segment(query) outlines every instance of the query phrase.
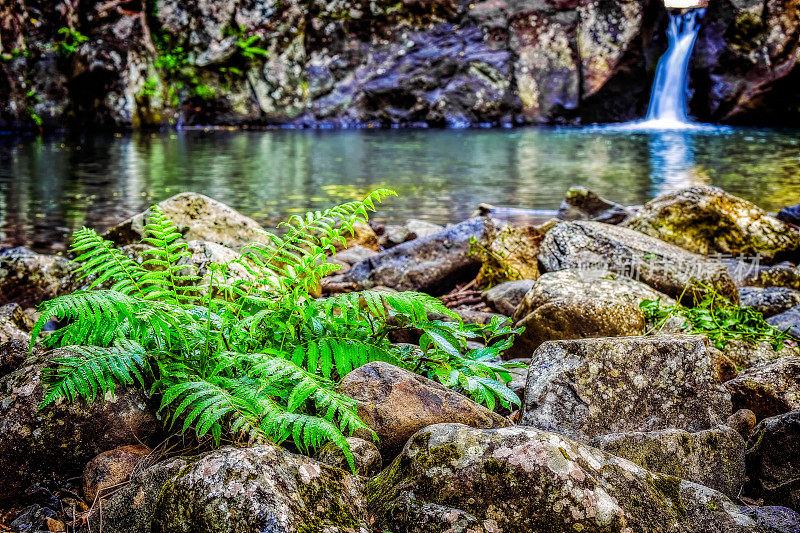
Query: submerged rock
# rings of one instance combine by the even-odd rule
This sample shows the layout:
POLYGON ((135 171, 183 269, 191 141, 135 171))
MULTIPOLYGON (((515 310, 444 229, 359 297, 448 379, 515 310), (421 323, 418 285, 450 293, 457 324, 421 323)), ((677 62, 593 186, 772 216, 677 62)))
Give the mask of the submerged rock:
POLYGON ((786 287, 755 287, 747 286, 739 288, 740 304, 743 307, 751 307, 762 313, 766 319, 788 310, 793 307, 800 305, 800 291, 786 287))
POLYGON ((718 384, 704 337, 684 335, 661 335, 657 336, 550 341, 540 346, 532 357, 520 423, 586 441, 603 434, 676 428, 691 431, 700 431, 723 423, 731 413, 730 399, 724 388, 718 384))
POLYGON ((747 488, 747 495, 756 498, 763 498, 767 504, 785 506, 800 511, 800 410, 795 410, 788 413, 762 420, 756 427, 748 442, 747 457, 747 473, 750 479, 747 488))
POLYGON ((513 315, 517 308, 536 281, 529 279, 522 279, 524 280, 509 281, 495 286, 487 290, 482 293, 482 298, 484 302, 498 312, 509 317, 513 315))
POLYGON ((694 288, 695 293, 703 295, 702 285, 710 288, 738 303, 738 293, 735 283, 722 263, 693 253, 630 229, 591 221, 561 222, 546 233, 539 258, 546 271, 555 271, 567 269, 601 269, 610 270, 634 278, 667 295, 676 298, 692 292, 689 288, 694 288))
POLYGON ((770 263, 785 257, 793 257, 800 252, 800 233, 774 218, 752 203, 729 194, 717 187, 705 186, 683 189, 657 197, 644 205, 624 226, 703 255, 722 254, 753 257, 759 255, 765 261, 770 263))
POLYGON ((564 220, 591 220, 611 224, 619 224, 633 214, 634 210, 602 198, 595 193, 583 187, 572 187, 567 192, 558 211, 558 217, 564 220))
POLYGON ((259 533, 267 531, 294 533, 309 531, 324 531, 332 533, 368 533, 370 528, 366 505, 358 478, 341 470, 302 456, 292 454, 276 446, 266 445, 247 448, 227 447, 208 453, 166 483, 158 499, 152 531, 156 533, 202 532, 259 533))
POLYGON ((721 492, 731 498, 737 498, 746 480, 745 473, 745 441, 738 432, 728 426, 721 426, 694 433, 676 429, 669 429, 651 432, 616 433, 602 436, 593 439, 589 444, 614 455, 628 459, 649 470, 688 480, 721 492))
POLYGON ((384 457, 393 457, 415 432, 429 425, 445 422, 457 422, 480 428, 493 428, 506 426, 510 423, 503 417, 474 402, 465 396, 424 377, 383 362, 373 362, 353 370, 341 382, 338 387, 339 391, 359 401, 358 408, 359 417, 377 433, 379 439, 377 443, 384 457))
POLYGON ((781 414, 796 409, 800 409, 800 357, 792 356, 777 359, 771 362, 759 364, 740 373, 733 379, 724 384, 730 393, 734 409, 748 409, 754 412, 759 420, 781 414))
POLYGON ((673 477, 651 472, 629 461, 558 435, 533 428, 475 429, 457 424, 440 424, 423 429, 414 436, 394 463, 367 484, 366 493, 379 527, 396 531, 422 531, 416 524, 441 517, 425 531, 452 531, 453 525, 477 527, 477 531, 546 531, 555 533, 580 531, 649 532, 679 531, 712 533, 755 532, 760 530, 729 499, 719 492, 673 477))

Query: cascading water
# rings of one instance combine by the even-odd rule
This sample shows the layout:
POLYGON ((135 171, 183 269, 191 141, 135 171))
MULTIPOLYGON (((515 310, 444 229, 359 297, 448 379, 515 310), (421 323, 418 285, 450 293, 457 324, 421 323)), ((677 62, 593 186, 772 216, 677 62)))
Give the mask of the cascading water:
POLYGON ((706 9, 700 8, 677 13, 671 13, 668 32, 669 48, 659 62, 652 92, 646 123, 660 124, 666 127, 674 127, 690 123, 687 112, 688 65, 706 9))

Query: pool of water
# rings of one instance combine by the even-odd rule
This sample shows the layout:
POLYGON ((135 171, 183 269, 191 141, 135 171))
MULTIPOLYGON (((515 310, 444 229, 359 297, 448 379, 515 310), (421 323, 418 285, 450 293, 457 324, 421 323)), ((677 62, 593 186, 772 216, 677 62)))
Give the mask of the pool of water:
POLYGON ((385 203, 376 218, 386 221, 400 221, 414 217, 444 224, 468 217, 480 203, 535 209, 557 209, 565 191, 572 185, 583 185, 612 200, 627 204, 640 204, 662 192, 693 184, 715 184, 771 210, 800 202, 800 132, 728 129, 633 132, 597 129, 512 129, 504 130, 263 131, 187 131, 176 133, 116 135, 79 135, 32 138, 0 136, 0 247, 25 245, 38 249, 59 249, 74 230, 84 225, 102 229, 182 190, 200 192, 224 202, 268 225, 287 215, 359 197, 375 187, 393 187, 400 196, 385 203))

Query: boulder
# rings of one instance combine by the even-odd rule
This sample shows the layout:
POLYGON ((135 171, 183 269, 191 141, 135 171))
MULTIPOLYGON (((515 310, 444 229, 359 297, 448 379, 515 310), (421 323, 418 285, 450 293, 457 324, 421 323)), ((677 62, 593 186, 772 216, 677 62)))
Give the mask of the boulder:
POLYGON ((657 197, 644 205, 624 226, 630 228, 701 255, 722 254, 753 257, 759 254, 763 261, 771 263, 786 257, 793 257, 800 252, 800 234, 780 220, 772 217, 752 203, 729 194, 717 187, 703 186, 683 189, 657 197))
POLYGON ((765 341, 754 343, 744 340, 730 340, 724 348, 724 353, 730 360, 734 362, 737 368, 744 369, 766 362, 773 361, 781 357, 798 356, 798 348, 785 343, 781 346, 780 350, 775 350, 771 344, 765 341))
POLYGON ((393 457, 415 432, 429 425, 444 422, 457 422, 480 428, 493 428, 506 426, 510 423, 503 417, 474 402, 465 396, 424 377, 383 362, 373 362, 353 370, 338 385, 338 391, 358 400, 358 413, 360 418, 375 431, 379 439, 377 443, 384 457, 393 457))
POLYGON ((485 287, 508 281, 523 279, 535 279, 539 278, 538 259, 539 248, 543 238, 543 233, 534 226, 516 226, 506 225, 488 218, 486 226, 484 237, 474 251, 483 263, 477 277, 477 286, 485 287))
POLYGON ((54 477, 65 478, 80 475, 81 470, 88 461, 102 452, 119 446, 151 441, 162 429, 149 399, 139 390, 121 391, 115 396, 110 394, 91 404, 82 401, 70 402, 61 400, 39 411, 39 406, 43 399, 42 371, 52 358, 67 355, 61 349, 47 355, 27 361, 25 365, 0 379, 0 500, 15 497, 24 488, 34 483, 48 481, 54 477))
POLYGON ((793 307, 786 311, 777 315, 771 317, 766 320, 769 324, 782 331, 786 331, 796 339, 800 340, 800 305, 793 307))
POLYGON ((753 520, 766 533, 797 533, 800 529, 800 513, 784 507, 772 506, 764 506, 760 507, 741 507, 741 512, 753 520))
POLYGON ((369 248, 359 245, 355 245, 336 253, 336 254, 328 259, 328 262, 341 265, 343 266, 343 273, 350 269, 349 267, 359 262, 378 255, 378 252, 369 248))
POLYGON ((484 302, 496 311, 509 317, 513 315, 517 307, 536 281, 529 279, 522 280, 510 281, 502 283, 484 291, 481 296, 484 302))
POLYGON ((484 221, 480 218, 473 218, 425 238, 419 238, 402 244, 353 265, 348 273, 343 275, 341 281, 354 283, 362 289, 367 289, 380 285, 399 290, 414 290, 437 294, 445 293, 461 281, 472 279, 480 267, 480 262, 470 252, 470 239, 480 239, 484 230, 484 221))
POLYGON ((103 501, 101 505, 94 506, 86 516, 85 523, 78 529, 78 533, 92 533, 101 529, 115 533, 150 533, 159 496, 164 485, 188 466, 193 461, 178 457, 164 460, 136 474, 115 493, 103 501))
POLYGON ((725 259, 724 262, 733 278, 739 285, 755 287, 782 287, 796 290, 800 290, 800 268, 787 261, 774 265, 761 265, 757 260, 737 260, 725 259))
POLYGON ((629 337, 551 341, 539 346, 532 358, 522 410, 521 424, 551 431, 585 441, 604 434, 677 428, 693 432, 707 429, 724 422, 731 413, 730 399, 724 388, 717 383, 704 337, 684 335, 660 335, 649 337, 629 337))
POLYGON ((757 423, 757 419, 754 413, 748 409, 739 409, 729 417, 726 422, 726 425, 737 431, 744 439, 748 439, 752 433, 753 429, 757 423))
POLYGON ((98 455, 87 463, 83 471, 82 482, 84 499, 90 503, 103 496, 109 491, 115 489, 128 480, 151 451, 147 446, 137 445, 128 445, 109 450, 98 455))
POLYGON ((521 357, 528 357, 541 343, 551 340, 642 335, 645 331, 645 317, 638 304, 647 299, 655 300, 660 298, 664 303, 675 303, 672 299, 635 280, 603 270, 584 270, 568 269, 544 274, 536 282, 517 308, 512 318, 517 326, 525 327, 525 331, 518 337, 512 352, 521 357))
POLYGON ((387 225, 379 240, 382 247, 387 249, 418 238, 424 238, 444 230, 444 226, 416 219, 409 219, 404 225, 387 225))
POLYGON ((324 531, 332 533, 367 533, 371 530, 359 479, 341 470, 302 456, 292 454, 272 444, 246 448, 225 447, 207 454, 166 483, 158 499, 152 531, 156 533, 203 532, 258 533, 268 531, 295 533, 310 531, 324 531))
POLYGON ((39 254, 25 248, 16 248, 0 251, 0 302, 6 303, 16 303, 23 307, 35 307, 42 302, 53 298, 63 293, 68 289, 64 284, 77 266, 62 257, 39 254))
POLYGON ((738 432, 727 426, 719 426, 710 429, 692 433, 683 430, 671 429, 649 432, 616 433, 593 438, 590 444, 609 453, 629 460, 649 470, 691 481, 721 492, 731 498, 737 498, 745 482, 745 441, 738 432))
POLYGON ((723 494, 687 481, 649 471, 627 460, 558 435, 533 428, 474 429, 458 424, 440 424, 423 429, 414 436, 397 459, 366 486, 366 494, 380 528, 396 531, 423 531, 417 524, 440 516, 440 523, 428 525, 425 531, 467 531, 453 528, 453 523, 474 525, 473 531, 545 531, 554 533, 582 531, 635 532, 755 532, 760 530, 723 494))
POLYGON ((619 224, 633 214, 634 210, 607 200, 599 196, 595 193, 583 187, 572 187, 567 192, 558 210, 558 217, 563 220, 591 220, 611 224, 619 224))
MULTIPOLYGON (((237 250, 252 242, 267 242, 263 228, 256 222, 222 203, 201 194, 186 192, 174 196, 157 204, 163 213, 173 222, 186 241, 209 241, 237 250)), ((145 226, 150 215, 149 210, 132 217, 106 231, 102 236, 121 246, 138 243, 143 235, 145 226)))
POLYGON ((783 357, 771 362, 763 363, 750 368, 740 373, 733 379, 724 384, 730 393, 734 409, 748 409, 754 412, 759 420, 785 413, 792 410, 800 409, 800 357, 783 357))
POLYGON ((343 245, 341 241, 334 243, 337 250, 345 250, 354 247, 359 247, 366 248, 373 251, 378 251, 381 249, 378 236, 373 228, 369 224, 358 221, 353 224, 353 228, 352 232, 344 232, 345 243, 343 245))
POLYGON ((547 232, 538 258, 547 272, 569 269, 591 269, 610 270, 634 278, 667 295, 676 298, 693 291, 700 296, 704 291, 697 283, 712 288, 722 295, 738 303, 738 295, 736 285, 722 263, 693 253, 630 229, 589 221, 561 222, 547 232))
MULTIPOLYGON (((364 477, 371 477, 377 474, 382 469, 382 459, 379 448, 372 442, 356 437, 347 437, 347 441, 355 463, 355 474, 364 477)), ((334 444, 329 442, 322 447, 318 452, 317 459, 321 462, 331 466, 339 468, 343 470, 350 471, 350 467, 344 454, 341 449, 334 444)))
POLYGON ((746 494, 755 498, 763 498, 767 504, 785 506, 800 511, 800 410, 794 410, 788 413, 764 419, 757 425, 749 439, 746 458, 749 481, 746 494))
POLYGON ((26 342, 30 342, 30 332, 33 328, 34 322, 18 304, 10 303, 0 307, 0 344, 15 340, 26 342))
POLYGON ((15 370, 25 362, 29 355, 30 341, 21 339, 13 339, 0 345, 0 378, 15 370))
POLYGON ((750 307, 762 313, 766 319, 767 318, 784 312, 795 306, 800 306, 800 291, 786 287, 776 287, 772 286, 764 287, 758 287, 746 286, 739 288, 740 305, 743 307, 750 307))

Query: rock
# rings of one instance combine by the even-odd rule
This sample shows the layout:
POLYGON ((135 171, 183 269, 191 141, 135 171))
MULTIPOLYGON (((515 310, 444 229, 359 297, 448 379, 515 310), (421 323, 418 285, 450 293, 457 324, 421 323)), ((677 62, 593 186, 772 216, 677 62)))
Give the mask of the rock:
POLYGON ((793 257, 800 252, 800 234, 782 222, 772 217, 752 203, 729 194, 717 187, 704 186, 686 188, 657 197, 644 205, 624 226, 630 228, 701 255, 722 254, 753 257, 758 255, 769 264, 787 257, 793 257))
POLYGON ((340 265, 340 269, 336 273, 343 274, 349 271, 350 267, 354 264, 372 257, 376 256, 378 252, 360 245, 356 245, 336 253, 334 256, 328 258, 328 263, 340 265))
POLYGON ((735 363, 736 367, 740 369, 745 369, 761 363, 772 361, 781 357, 796 356, 800 355, 797 348, 784 343, 780 350, 776 351, 769 342, 761 342, 754 344, 745 340, 732 340, 727 343, 724 350, 725 356, 735 363))
POLYGON ((796 409, 800 409, 800 357, 784 357, 774 361, 757 365, 739 373, 737 377, 724 384, 730 393, 734 409, 748 409, 754 412, 759 420, 781 414, 796 409))
POLYGON ((26 342, 30 343, 30 331, 33 329, 34 323, 21 307, 18 304, 13 303, 0 306, 0 344, 15 340, 26 342))
MULTIPOLYGON (((72 403, 62 400, 39 410, 39 405, 45 396, 41 380, 42 372, 46 365, 45 357, 39 357, 0 379, 0 499, 14 497, 23 488, 37 482, 46 482, 54 477, 67 478, 79 475, 85 463, 102 452, 119 446, 149 441, 158 434, 161 424, 156 418, 149 400, 139 390, 119 391, 117 396, 109 396, 89 405, 80 400, 72 403)), ((64 351, 58 350, 47 355, 46 360, 65 355, 64 351)))
POLYGON ((718 491, 731 498, 738 498, 745 481, 745 441, 739 433, 727 426, 720 426, 695 433, 690 433, 683 430, 671 429, 649 432, 616 433, 593 438, 590 444, 609 453, 629 460, 649 470, 691 481, 718 491))
POLYGON ((485 287, 508 281, 523 279, 535 279, 539 278, 538 259, 539 248, 544 236, 535 226, 507 226, 488 218, 486 225, 484 237, 475 250, 476 255, 480 258, 483 263, 477 277, 477 286, 485 287))
POLYGON ((761 507, 741 507, 742 513, 750 518, 767 533, 797 533, 800 529, 800 513, 784 507, 770 506, 765 506, 761 507))
POLYGON ((29 340, 13 339, 0 345, 0 378, 15 370, 25 362, 29 354, 30 343, 29 340))
POLYGON ((777 218, 782 221, 796 226, 800 226, 800 204, 796 204, 798 205, 784 207, 777 213, 777 218))
POLYGON ((354 247, 359 247, 366 248, 373 251, 380 251, 379 239, 373 228, 369 225, 360 221, 353 223, 353 232, 345 232, 344 237, 346 242, 343 246, 340 242, 335 244, 336 248, 340 250, 345 250, 354 247))
MULTIPOLYGON (((465 308, 456 308, 450 309, 459 316, 464 324, 478 324, 485 325, 491 323, 492 319, 498 319, 502 323, 508 323, 509 321, 507 316, 501 314, 465 308)), ((445 320, 451 320, 453 319, 447 318, 445 320)))
POLYGON ((150 452, 150 448, 140 445, 129 445, 120 447, 101 453, 86 464, 83 471, 83 494, 86 502, 95 502, 97 498, 105 495, 107 491, 116 488, 129 479, 150 452))
MULTIPOLYGON (((713 346, 709 345, 708 348, 711 358, 713 370, 718 382, 723 383, 732 379, 738 375, 737 365, 724 353, 713 346)), ((661 331, 660 334, 667 334, 667 332, 661 331)), ((679 331, 674 334, 680 333, 679 331)))
POLYGON ((356 477, 343 471, 302 456, 292 454, 276 446, 269 445, 238 449, 227 447, 208 453, 168 482, 162 490, 156 507, 153 533, 210 531, 235 533, 324 531, 332 533, 367 533, 370 529, 360 483, 356 477))
POLYGON ((522 411, 521 424, 559 433, 575 439, 587 441, 603 434, 675 428, 695 432, 723 423, 731 413, 730 399, 724 388, 716 382, 704 337, 683 335, 550 341, 539 346, 532 358, 522 411))
POLYGON ((568 269, 544 274, 532 287, 516 310, 512 318, 517 326, 525 327, 525 331, 518 337, 512 353, 522 357, 529 356, 542 343, 550 340, 641 335, 645 332, 645 317, 639 305, 645 299, 661 299, 667 304, 675 301, 655 291, 643 283, 602 270, 582 270, 568 269))
POLYGON ((480 267, 480 262, 470 254, 470 238, 480 239, 483 233, 484 221, 480 218, 473 218, 428 237, 416 239, 382 252, 376 256, 355 264, 348 273, 343 275, 342 281, 355 283, 363 289, 381 285, 401 291, 406 290, 416 290, 436 294, 445 293, 460 282, 473 278, 480 267))
POLYGON ((188 459, 178 457, 164 460, 134 475, 131 480, 99 505, 92 508, 86 517, 86 521, 78 531, 82 533, 90 533, 100 530, 101 524, 104 530, 116 533, 150 533, 159 496, 164 485, 192 463, 188 459))
POLYGON ((509 317, 513 315, 517 307, 534 284, 534 280, 527 279, 510 281, 499 284, 487 290, 482 293, 482 298, 484 302, 498 312, 509 317))
POLYGON ((800 410, 794 410, 788 413, 764 419, 757 425, 748 441, 747 459, 747 472, 750 479, 746 494, 756 498, 763 498, 767 504, 785 506, 800 511, 800 410))
POLYGON ((24 532, 33 531, 46 530, 48 518, 53 519, 57 514, 55 511, 47 507, 43 507, 37 504, 33 504, 24 508, 21 512, 10 524, 12 531, 24 532))
POLYGON ((521 364, 521 368, 510 368, 509 372, 512 378, 508 385, 509 388, 519 397, 520 401, 524 400, 524 394, 531 359, 527 358, 510 359, 509 362, 521 364))
POLYGON ((0 252, 0 302, 9 303, 16 303, 23 307, 35 307, 42 302, 53 298, 65 292, 65 280, 77 266, 62 257, 38 254, 25 248, 8 249, 0 252))
POLYGON ((748 409, 739 409, 729 417, 726 422, 726 425, 737 431, 744 439, 748 439, 752 433, 753 429, 757 423, 757 419, 754 413, 748 409))
MULTIPOLYGON (((377 474, 382 469, 382 459, 379 448, 372 442, 356 437, 348 437, 347 441, 354 459, 355 465, 355 474, 364 477, 371 477, 377 474)), ((328 443, 320 449, 317 457, 319 461, 326 464, 350 472, 350 467, 344 454, 339 448, 332 443, 328 443)))
POLYGON ((395 531, 419 531, 416 521, 431 517, 431 510, 437 508, 445 521, 427 531, 448 531, 448 518, 459 524, 477 524, 477 531, 546 531, 555 533, 582 531, 649 532, 678 531, 728 532, 760 531, 724 494, 692 483, 649 471, 627 460, 558 435, 533 428, 474 429, 458 424, 440 424, 423 429, 414 436, 398 458, 366 486, 366 493, 378 527, 395 531), (449 517, 442 507, 452 509, 449 517))
POLYGON ((769 318, 767 322, 774 327, 782 331, 788 331, 788 333, 800 341, 800 304, 784 312, 769 318))
MULTIPOLYGON (((800 268, 789 262, 784 262, 779 264, 770 266, 758 265, 756 269, 754 264, 747 265, 745 262, 745 267, 739 266, 740 273, 739 276, 732 274, 733 278, 743 285, 747 286, 768 287, 782 287, 796 290, 800 290, 800 268)), ((729 264, 729 271, 737 266, 735 262, 729 264)))
POLYGON ((563 220, 591 220, 611 224, 618 224, 622 222, 632 214, 633 210, 602 198, 595 193, 583 187, 572 187, 567 192, 558 210, 558 217, 563 220))
POLYGON ((542 245, 539 259, 545 270, 549 272, 567 269, 591 269, 610 270, 634 278, 671 297, 678 298, 691 285, 699 295, 704 292, 695 286, 694 282, 713 288, 720 294, 738 303, 738 295, 735 283, 721 263, 687 251, 630 229, 589 221, 561 222, 548 232, 542 245))
MULTIPOLYGON (((185 192, 174 196, 158 204, 163 213, 174 223, 186 241, 209 241, 237 250, 252 242, 266 242, 262 227, 255 221, 239 213, 227 205, 200 194, 189 192, 185 192)), ((149 210, 138 214, 106 231, 102 236, 121 246, 138 243, 143 235, 144 229, 150 214, 149 210)))
POLYGON ((417 238, 424 238, 444 230, 444 226, 416 219, 410 219, 403 225, 388 225, 380 239, 380 243, 382 247, 387 249, 417 238))
POLYGON ((455 422, 481 428, 494 428, 508 425, 508 420, 474 402, 465 396, 424 377, 383 362, 373 362, 353 370, 338 385, 338 391, 358 400, 358 416, 379 435, 378 445, 384 457, 393 457, 416 431, 433 424, 444 422, 455 422))
POLYGON ((743 307, 748 307, 753 308, 762 313, 766 318, 782 313, 792 307, 800 305, 800 291, 784 287, 742 287, 739 289, 740 305, 743 307))

